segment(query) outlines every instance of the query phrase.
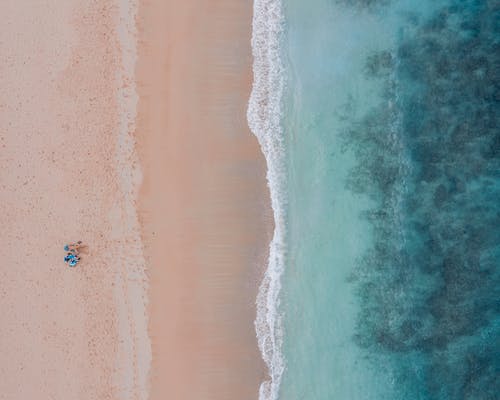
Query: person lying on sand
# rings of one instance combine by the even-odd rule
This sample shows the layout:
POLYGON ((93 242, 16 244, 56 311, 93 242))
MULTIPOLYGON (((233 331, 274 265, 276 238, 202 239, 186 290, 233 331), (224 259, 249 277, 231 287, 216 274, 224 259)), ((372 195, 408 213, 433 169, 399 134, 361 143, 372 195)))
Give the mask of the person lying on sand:
POLYGON ((69 264, 70 267, 75 267, 81 259, 79 255, 80 250, 87 246, 82 245, 82 241, 79 241, 75 243, 71 243, 64 246, 64 249, 67 253, 65 257, 64 256, 64 261, 69 264))

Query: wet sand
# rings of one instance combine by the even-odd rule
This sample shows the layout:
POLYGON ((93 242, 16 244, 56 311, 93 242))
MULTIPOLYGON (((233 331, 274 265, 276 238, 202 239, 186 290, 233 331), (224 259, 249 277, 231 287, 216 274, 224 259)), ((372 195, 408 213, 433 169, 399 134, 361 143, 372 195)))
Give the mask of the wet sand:
POLYGON ((272 230, 272 218, 265 178, 265 164, 256 139, 247 128, 246 109, 251 87, 251 32, 252 2, 214 1, 142 1, 139 10, 139 60, 137 72, 137 85, 140 98, 137 137, 144 178, 139 205, 150 282, 149 329, 152 345, 151 400, 173 398, 178 400, 207 399, 257 399, 259 386, 265 375, 255 336, 254 324, 257 287, 267 255, 267 248, 272 230))

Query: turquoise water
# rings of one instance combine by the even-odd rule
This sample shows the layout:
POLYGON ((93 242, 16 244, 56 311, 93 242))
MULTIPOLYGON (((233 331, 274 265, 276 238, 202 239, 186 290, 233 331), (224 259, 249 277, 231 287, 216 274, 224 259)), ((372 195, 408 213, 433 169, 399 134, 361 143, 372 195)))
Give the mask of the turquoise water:
POLYGON ((273 42, 253 69, 262 72, 270 101, 261 102, 261 122, 272 117, 273 123, 254 128, 269 162, 269 178, 281 246, 272 247, 269 269, 261 291, 257 331, 272 378, 261 391, 261 399, 306 400, 385 399, 499 399, 500 387, 500 159, 499 104, 500 5, 499 1, 418 0, 309 0, 261 1, 254 27, 267 18, 266 42, 253 41, 254 48, 273 42))

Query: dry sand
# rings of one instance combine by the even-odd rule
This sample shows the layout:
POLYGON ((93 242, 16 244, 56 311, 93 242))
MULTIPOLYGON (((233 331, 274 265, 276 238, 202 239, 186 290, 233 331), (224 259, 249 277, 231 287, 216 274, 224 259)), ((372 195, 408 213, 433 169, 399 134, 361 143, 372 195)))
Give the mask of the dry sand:
POLYGON ((139 13, 139 45, 138 90, 140 94, 138 136, 144 182, 140 199, 141 219, 148 263, 150 267, 150 332, 153 354, 151 399, 203 400, 253 400, 258 398, 258 387, 264 376, 263 364, 258 351, 253 323, 258 279, 265 260, 272 227, 268 193, 265 183, 265 165, 256 138, 248 131, 246 109, 251 87, 251 30, 252 2, 230 0, 142 1, 139 13))
POLYGON ((0 5, 0 168, 0 308, 2 319, 0 326, 0 399, 13 400, 40 399, 146 399, 149 347, 146 328, 142 247, 138 223, 133 206, 134 183, 132 179, 135 173, 130 120, 134 115, 133 104, 133 89, 120 48, 120 40, 132 33, 115 27, 130 25, 134 20, 111 1, 54 0, 40 1, 3 0, 0 5), (80 239, 90 246, 80 266, 70 269, 63 263, 63 244, 80 239))

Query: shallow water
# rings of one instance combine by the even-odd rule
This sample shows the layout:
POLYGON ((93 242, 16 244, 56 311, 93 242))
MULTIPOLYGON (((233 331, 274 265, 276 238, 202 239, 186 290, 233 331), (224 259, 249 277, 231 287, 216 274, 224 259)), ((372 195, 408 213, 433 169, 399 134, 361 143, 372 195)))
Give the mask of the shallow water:
POLYGON ((284 266, 277 310, 283 317, 283 343, 273 347, 275 358, 283 357, 285 368, 278 391, 261 398, 308 399, 494 399, 500 391, 499 371, 500 293, 500 135, 498 128, 500 30, 500 2, 491 1, 397 1, 287 0, 283 2, 284 32, 281 38, 281 59, 286 84, 281 103, 281 126, 284 143, 285 182, 279 190, 286 193, 284 266))

